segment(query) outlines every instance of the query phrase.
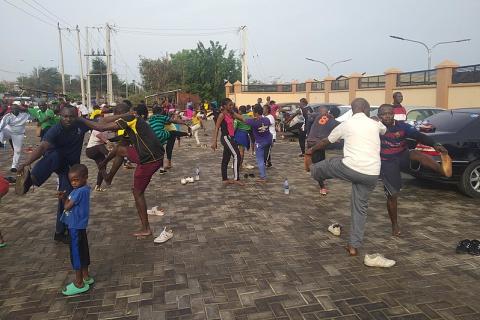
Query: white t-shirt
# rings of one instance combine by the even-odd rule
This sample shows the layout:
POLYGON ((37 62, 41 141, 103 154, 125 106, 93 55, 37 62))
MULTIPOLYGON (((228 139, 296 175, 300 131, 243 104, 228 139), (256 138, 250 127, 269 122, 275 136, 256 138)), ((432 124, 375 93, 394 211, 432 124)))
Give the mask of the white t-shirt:
POLYGON ((385 134, 386 128, 381 122, 370 119, 363 113, 356 113, 349 119, 337 126, 327 138, 332 144, 340 139, 344 139, 344 147, 343 149, 344 157, 342 161, 346 166, 360 173, 368 175, 379 175, 381 166, 380 149, 380 135, 385 134))
POLYGON ((88 108, 82 104, 78 105, 77 104, 77 108, 78 110, 80 115, 83 116, 88 115, 89 113, 88 108))
POLYGON ((269 130, 272 135, 273 139, 276 139, 275 121, 275 120, 273 116, 274 115, 268 114, 270 115, 264 116, 269 119, 270 123, 269 130))
POLYGON ((99 145, 104 144, 104 142, 99 138, 101 137, 106 140, 107 138, 108 140, 108 134, 105 132, 101 132, 94 130, 92 130, 88 143, 86 148, 88 148, 99 145))

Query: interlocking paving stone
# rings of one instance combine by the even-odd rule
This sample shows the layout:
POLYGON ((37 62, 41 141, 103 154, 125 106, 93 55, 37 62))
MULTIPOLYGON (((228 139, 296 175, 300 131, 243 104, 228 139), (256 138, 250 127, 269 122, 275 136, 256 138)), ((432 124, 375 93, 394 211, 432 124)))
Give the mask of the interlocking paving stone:
MULTIPOLYGON (((330 194, 320 198, 316 185, 303 170, 302 160, 296 157, 298 146, 296 142, 280 141, 273 148, 273 168, 268 170, 269 181, 265 186, 257 185, 249 177, 244 188, 220 185, 220 153, 195 147, 190 139, 182 139, 182 144, 174 149, 174 168, 165 175, 155 175, 146 193, 148 206, 158 205, 165 209, 166 215, 149 219, 156 235, 166 226, 174 230, 174 238, 163 244, 154 244, 152 239, 135 240, 128 234, 139 225, 131 190, 133 171, 121 169, 106 193, 92 193, 90 226, 88 230, 92 263, 91 272, 97 282, 87 294, 66 298, 60 293, 61 287, 73 279, 67 245, 53 243, 56 180, 54 176, 43 186, 23 197, 17 197, 11 192, 0 202, 0 228, 9 244, 0 251, 0 320, 87 319, 204 320, 299 319, 371 319, 380 320, 443 319, 480 320, 480 267, 480 258, 467 255, 455 255, 454 248, 459 239, 478 238, 478 201, 464 197, 451 187, 407 178, 400 198, 399 213, 403 233, 401 238, 390 237, 390 226, 380 181, 371 197, 364 246, 359 257, 347 257, 342 247, 348 238, 350 185, 336 179, 329 183, 330 194), (367 268, 361 263, 365 252, 379 252, 398 261, 392 269, 367 268), (201 180, 191 185, 180 186, 179 178, 192 174, 197 164, 201 170, 201 180), (342 237, 333 237, 325 230, 332 221, 345 225, 342 237), (283 195, 282 182, 287 177, 292 189, 289 196, 283 195)), ((11 151, 0 150, 0 172, 6 173, 10 165, 11 151)), ((83 157, 82 161, 90 168, 90 184, 96 174, 94 163, 83 157)), ((29 126, 27 144, 38 141, 29 126)), ((248 154, 247 161, 254 164, 254 159, 248 154)), ((212 137, 200 137, 206 142, 212 137)), ((339 153, 328 151, 329 156, 339 153)))

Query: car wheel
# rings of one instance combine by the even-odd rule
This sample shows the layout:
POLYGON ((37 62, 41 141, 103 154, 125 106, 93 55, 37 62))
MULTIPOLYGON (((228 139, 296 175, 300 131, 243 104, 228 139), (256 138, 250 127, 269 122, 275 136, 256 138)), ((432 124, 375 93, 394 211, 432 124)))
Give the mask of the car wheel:
POLYGON ((480 161, 475 161, 468 166, 463 173, 459 182, 459 187, 460 191, 468 196, 476 198, 480 198, 480 161))

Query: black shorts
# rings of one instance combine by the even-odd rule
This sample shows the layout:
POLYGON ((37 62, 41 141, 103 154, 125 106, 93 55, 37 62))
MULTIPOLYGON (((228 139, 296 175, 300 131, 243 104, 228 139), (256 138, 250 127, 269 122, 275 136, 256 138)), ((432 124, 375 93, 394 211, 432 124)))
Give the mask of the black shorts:
POLYGON ((409 150, 405 150, 404 152, 393 158, 389 160, 381 160, 381 170, 380 175, 382 179, 384 185, 384 189, 387 196, 393 196, 397 194, 401 191, 402 186, 401 173, 402 171, 406 172, 409 168, 410 160, 409 150))
POLYGON ((90 264, 89 250, 86 229, 69 229, 69 234, 71 239, 70 244, 70 257, 73 270, 80 270, 84 267, 88 267, 90 264))

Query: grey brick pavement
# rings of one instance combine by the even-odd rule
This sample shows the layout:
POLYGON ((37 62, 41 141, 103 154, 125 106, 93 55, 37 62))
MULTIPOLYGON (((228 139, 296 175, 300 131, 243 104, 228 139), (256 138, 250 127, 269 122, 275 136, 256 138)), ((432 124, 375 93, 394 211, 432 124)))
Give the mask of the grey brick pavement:
MULTIPOLYGON (((325 231, 333 220, 349 226, 349 184, 332 180, 328 197, 320 197, 315 184, 302 169, 302 161, 296 157, 298 145, 290 141, 275 144, 273 156, 274 167, 267 172, 272 180, 262 187, 248 180, 246 187, 223 187, 220 182, 220 152, 188 146, 191 140, 183 139, 181 147, 174 151, 174 169, 164 176, 156 175, 147 193, 149 206, 158 205, 166 209, 166 216, 150 219, 156 234, 166 225, 174 230, 175 238, 159 246, 150 239, 137 241, 128 234, 139 225, 130 190, 132 171, 121 170, 108 193, 93 195, 89 235, 92 262, 91 271, 97 282, 88 294, 65 299, 59 289, 71 280, 73 275, 70 269, 67 246, 54 243, 55 179, 24 197, 18 198, 11 192, 0 203, 0 228, 9 244, 0 254, 0 319, 223 319, 344 319, 394 319, 398 320, 429 319, 480 319, 480 257, 453 254, 456 242, 464 238, 480 238, 478 202, 464 197, 451 188, 409 180, 401 198, 400 217, 403 233, 401 238, 392 238, 382 189, 379 183, 371 199, 364 252, 380 252, 398 261, 396 266, 389 270, 364 267, 361 257, 347 257, 343 249, 347 234, 338 239, 325 231), (178 180, 183 176, 192 174, 196 164, 201 168, 201 182, 182 187, 178 180), (289 197, 282 194, 283 177, 288 177, 292 189, 289 197)), ((0 156, 2 172, 10 166, 9 152, 1 150, 0 156)), ((91 184, 96 173, 92 161, 87 159, 91 184)))

